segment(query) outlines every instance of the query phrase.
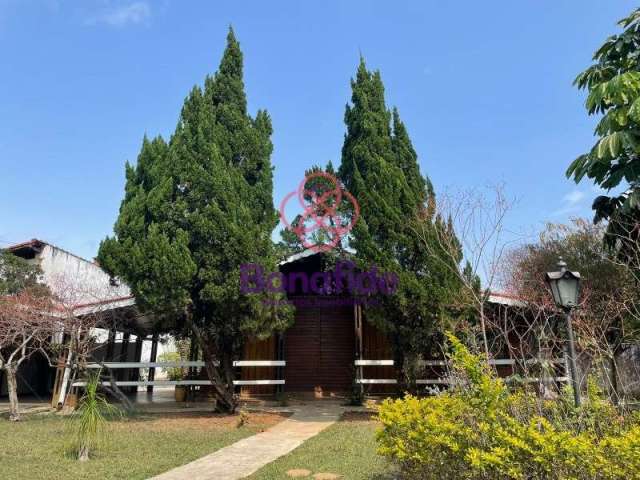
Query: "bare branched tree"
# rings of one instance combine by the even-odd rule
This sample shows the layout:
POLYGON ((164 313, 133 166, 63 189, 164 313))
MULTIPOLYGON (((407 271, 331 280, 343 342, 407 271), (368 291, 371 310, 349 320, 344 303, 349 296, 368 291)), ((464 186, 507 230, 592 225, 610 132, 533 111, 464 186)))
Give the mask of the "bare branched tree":
POLYGON ((435 261, 440 261, 459 278, 462 290, 457 307, 462 310, 471 309, 478 321, 484 352, 488 359, 492 349, 489 340, 486 309, 487 299, 497 282, 500 265, 507 248, 518 240, 518 236, 506 230, 505 221, 515 202, 506 197, 503 187, 500 185, 482 190, 471 190, 452 193, 448 192, 439 196, 437 214, 449 228, 434 231, 423 226, 421 234, 424 246, 435 261), (464 264, 459 261, 461 255, 464 259, 464 264))
MULTIPOLYGON (((60 359, 66 366, 62 383, 63 388, 60 394, 61 400, 66 395, 68 386, 81 377, 87 377, 87 367, 89 363, 97 363, 94 354, 100 346, 97 338, 100 331, 111 330, 118 325, 121 316, 109 301, 113 294, 102 285, 97 285, 88 278, 72 278, 67 275, 58 275, 51 279, 52 289, 55 293, 56 304, 64 340, 60 350, 60 359)), ((115 383, 116 379, 112 371, 103 365, 101 372, 107 385, 101 384, 110 394, 119 399, 129 411, 132 407, 131 402, 115 383)))
POLYGON ((10 421, 17 421, 21 419, 19 410, 17 373, 20 366, 36 352, 42 351, 56 331, 57 323, 51 314, 52 308, 50 297, 32 289, 25 289, 15 294, 0 297, 0 369, 6 373, 10 407, 10 421))

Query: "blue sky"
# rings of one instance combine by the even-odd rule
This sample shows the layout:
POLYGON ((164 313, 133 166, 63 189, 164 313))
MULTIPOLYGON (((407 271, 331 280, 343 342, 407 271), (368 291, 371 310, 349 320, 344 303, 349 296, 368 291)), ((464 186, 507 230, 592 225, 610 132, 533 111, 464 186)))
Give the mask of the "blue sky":
POLYGON ((511 229, 537 230, 547 221, 564 221, 571 215, 590 215, 590 203, 596 193, 590 184, 575 185, 563 176, 568 163, 592 145, 594 120, 587 117, 583 107, 584 96, 570 84, 577 73, 589 64, 593 52, 607 36, 617 32, 615 22, 636 7, 635 2, 619 0, 426 1, 362 2, 246 2, 111 0, 60 1, 0 0, 0 245, 38 237, 89 258, 95 255, 100 239, 111 232, 123 192, 125 160, 135 161, 143 134, 169 136, 175 126, 184 97, 192 86, 217 69, 229 23, 234 27, 245 56, 245 80, 251 112, 265 107, 272 116, 274 128, 275 203, 296 187, 307 166, 332 160, 338 165, 344 130, 343 117, 360 51, 370 67, 381 70, 389 104, 398 106, 419 154, 422 171, 430 176, 438 191, 505 183, 508 194, 518 200, 508 222, 511 229))

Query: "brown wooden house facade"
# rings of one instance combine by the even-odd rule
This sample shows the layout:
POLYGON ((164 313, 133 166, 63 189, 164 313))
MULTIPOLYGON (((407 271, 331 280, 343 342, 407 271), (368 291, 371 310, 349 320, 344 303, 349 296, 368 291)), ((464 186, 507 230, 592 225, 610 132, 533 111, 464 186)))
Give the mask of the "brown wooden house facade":
MULTIPOLYGON (((245 345, 243 359, 252 360, 284 360, 287 364, 279 371, 275 368, 242 368, 241 380, 255 380, 263 378, 281 378, 286 381, 282 388, 287 392, 325 396, 342 395, 352 390, 357 374, 356 359, 393 359, 391 348, 385 336, 372 325, 363 320, 363 309, 350 294, 316 294, 297 291, 287 293, 288 300, 296 307, 293 324, 283 333, 262 341, 249 340, 245 345)), ((327 270, 325 254, 306 251, 289 259, 280 266, 280 271, 286 275, 294 271, 312 275, 316 272, 323 272, 327 270)), ((375 378, 395 378, 396 373, 392 366, 369 366, 360 371, 375 378)), ((241 394, 248 395, 273 394, 276 389, 272 386, 248 386, 242 388, 241 394)), ((383 392, 390 389, 384 387, 374 389, 383 392)))

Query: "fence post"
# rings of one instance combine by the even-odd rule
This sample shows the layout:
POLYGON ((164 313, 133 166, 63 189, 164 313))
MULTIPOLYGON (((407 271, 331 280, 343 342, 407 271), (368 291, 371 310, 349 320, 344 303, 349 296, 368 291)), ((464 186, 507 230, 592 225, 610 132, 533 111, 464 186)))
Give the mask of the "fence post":
MULTIPOLYGON (((356 303, 354 306, 355 335, 356 349, 356 360, 362 360, 363 354, 363 337, 362 314, 362 310, 360 305, 356 303)), ((361 364, 356 367, 356 381, 358 381, 360 392, 362 395, 364 392, 364 385, 361 381, 364 377, 364 368, 361 364)))
MULTIPOLYGON (((276 341, 276 360, 284 360, 285 353, 284 352, 284 336, 282 333, 278 333, 276 341)), ((276 366, 276 380, 285 380, 284 375, 284 368, 280 366, 276 366)), ((276 387, 276 394, 280 394, 284 393, 284 385, 278 384, 276 387)))

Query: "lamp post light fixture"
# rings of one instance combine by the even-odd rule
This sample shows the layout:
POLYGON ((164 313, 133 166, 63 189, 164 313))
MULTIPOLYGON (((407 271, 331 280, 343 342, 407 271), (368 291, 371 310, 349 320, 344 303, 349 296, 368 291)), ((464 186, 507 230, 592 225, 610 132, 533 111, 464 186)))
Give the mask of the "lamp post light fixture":
POLYGON ((579 407, 581 403, 580 392, 576 364, 575 343, 572 324, 571 312, 578 304, 580 281, 580 273, 567 270, 567 265, 560 256, 557 266, 559 270, 555 272, 546 272, 546 280, 551 290, 556 305, 564 310, 566 315, 566 325, 567 329, 571 377, 575 406, 579 407))

